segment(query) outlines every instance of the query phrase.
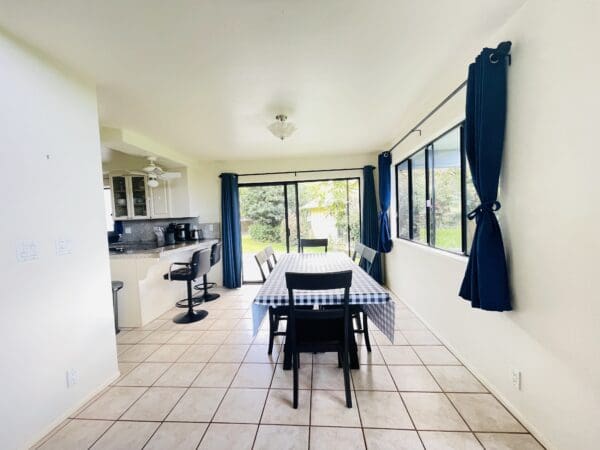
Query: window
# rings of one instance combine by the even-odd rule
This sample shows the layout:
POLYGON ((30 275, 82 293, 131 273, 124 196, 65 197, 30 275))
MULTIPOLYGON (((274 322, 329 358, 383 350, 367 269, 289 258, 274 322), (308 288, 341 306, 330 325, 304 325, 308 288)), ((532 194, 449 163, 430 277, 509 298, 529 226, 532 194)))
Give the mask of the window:
POLYGON ((430 152, 431 166, 431 183, 432 187, 431 196, 430 244, 435 247, 455 252, 462 252, 462 208, 461 185, 461 147, 460 128, 455 128, 434 142, 431 146, 430 152))
POLYGON ((466 213, 476 207, 479 202, 468 171, 463 145, 462 134, 463 127, 460 125, 450 130, 409 157, 396 165, 397 237, 407 239, 451 252, 467 254, 473 237, 474 225, 466 220, 466 213))
POLYGON ((410 168, 411 160, 406 160, 396 166, 396 179, 398 207, 397 222, 398 237, 406 239, 410 239, 410 230, 411 226, 410 221, 411 216, 410 212, 411 206, 411 194, 410 190, 411 182, 410 168))
POLYGON ((423 149, 411 158, 412 174, 412 214, 413 218, 412 223, 412 239, 419 242, 428 243, 427 234, 427 184, 426 149, 423 149))

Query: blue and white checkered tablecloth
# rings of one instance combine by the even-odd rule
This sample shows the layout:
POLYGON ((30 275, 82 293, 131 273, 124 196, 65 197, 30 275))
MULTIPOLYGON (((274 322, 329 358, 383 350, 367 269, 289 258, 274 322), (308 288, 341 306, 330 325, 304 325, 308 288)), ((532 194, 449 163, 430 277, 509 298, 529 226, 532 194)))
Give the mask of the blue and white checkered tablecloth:
MULTIPOLYGON (((393 342, 395 313, 394 308, 394 303, 388 292, 375 281, 346 255, 342 253, 326 253, 286 254, 281 256, 273 271, 257 294, 253 304, 253 329, 255 335, 270 306, 288 305, 288 292, 285 279, 285 272, 317 273, 353 270, 352 285, 350 289, 350 304, 362 304, 372 322, 393 342)), ((296 290, 294 294, 296 304, 304 305, 317 304, 340 304, 342 300, 343 290, 310 291, 296 290)))

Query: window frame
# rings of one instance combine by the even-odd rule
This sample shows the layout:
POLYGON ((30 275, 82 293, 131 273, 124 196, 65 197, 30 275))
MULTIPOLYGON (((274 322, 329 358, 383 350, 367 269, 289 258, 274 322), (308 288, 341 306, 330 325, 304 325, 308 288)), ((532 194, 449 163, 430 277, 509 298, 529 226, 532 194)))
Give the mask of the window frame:
POLYGON ((466 177, 466 158, 464 132, 465 126, 465 120, 459 122, 435 137, 400 161, 394 165, 396 186, 395 184, 396 204, 396 238, 432 248, 455 255, 468 256, 467 247, 466 177), (460 153, 460 169, 461 173, 460 177, 461 231, 461 251, 459 252, 437 247, 431 243, 431 225, 432 193, 434 189, 432 185, 432 176, 431 172, 435 169, 431 167, 432 159, 432 155, 435 142, 456 129, 459 129, 460 153), (413 225, 413 195, 412 158, 421 151, 425 151, 426 204, 426 224, 427 242, 425 243, 414 240, 413 225), (408 185, 409 239, 400 235, 400 225, 398 183, 398 167, 407 161, 408 177, 408 185))

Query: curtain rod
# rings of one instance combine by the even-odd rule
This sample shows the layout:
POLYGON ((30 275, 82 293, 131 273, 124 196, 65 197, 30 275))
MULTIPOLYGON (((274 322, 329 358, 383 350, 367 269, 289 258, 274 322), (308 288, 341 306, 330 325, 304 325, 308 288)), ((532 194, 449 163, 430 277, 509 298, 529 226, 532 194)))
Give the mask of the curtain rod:
POLYGON ((359 168, 347 168, 331 169, 309 170, 288 171, 274 172, 254 173, 238 174, 238 177, 245 176, 259 176, 270 175, 289 174, 293 174, 295 175, 301 173, 309 173, 324 172, 345 171, 360 170, 364 169, 361 167, 359 168))
POLYGON ((389 154, 409 136, 413 133, 417 131, 421 134, 420 126, 424 123, 452 98, 461 90, 467 85, 467 81, 465 80, 447 96, 432 110, 408 132, 388 150, 389 154))

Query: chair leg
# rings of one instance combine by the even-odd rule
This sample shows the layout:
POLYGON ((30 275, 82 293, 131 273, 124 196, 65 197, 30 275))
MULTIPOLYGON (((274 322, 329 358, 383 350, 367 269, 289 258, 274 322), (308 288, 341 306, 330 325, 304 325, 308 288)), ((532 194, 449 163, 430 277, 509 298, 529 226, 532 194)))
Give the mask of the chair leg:
POLYGON ((350 386, 349 361, 349 356, 347 351, 343 351, 343 362, 344 382, 345 386, 346 404, 348 408, 352 408, 352 403, 350 386))
POLYGON ((362 330, 361 323, 360 313, 357 313, 355 317, 354 318, 356 331, 360 331, 362 330))
POLYGON ((274 336, 275 330, 274 328, 275 324, 275 315, 271 308, 269 308, 269 341, 268 354, 271 355, 272 353, 274 340, 275 334, 274 336))
POLYGON ((296 409, 298 408, 298 366, 299 354, 295 351, 292 356, 293 374, 293 408, 296 409))
POLYGON ((368 328, 368 319, 366 311, 364 311, 363 314, 363 332, 365 339, 366 346, 369 353, 371 352, 371 347, 368 328))
POLYGON ((187 323, 191 323, 196 321, 201 320, 207 316, 208 312, 204 310, 194 311, 194 304, 192 296, 192 288, 191 281, 187 281, 188 307, 188 312, 179 314, 173 318, 173 322, 183 324, 187 323))
POLYGON ((338 352, 338 368, 342 368, 343 367, 342 358, 342 352, 338 352))

